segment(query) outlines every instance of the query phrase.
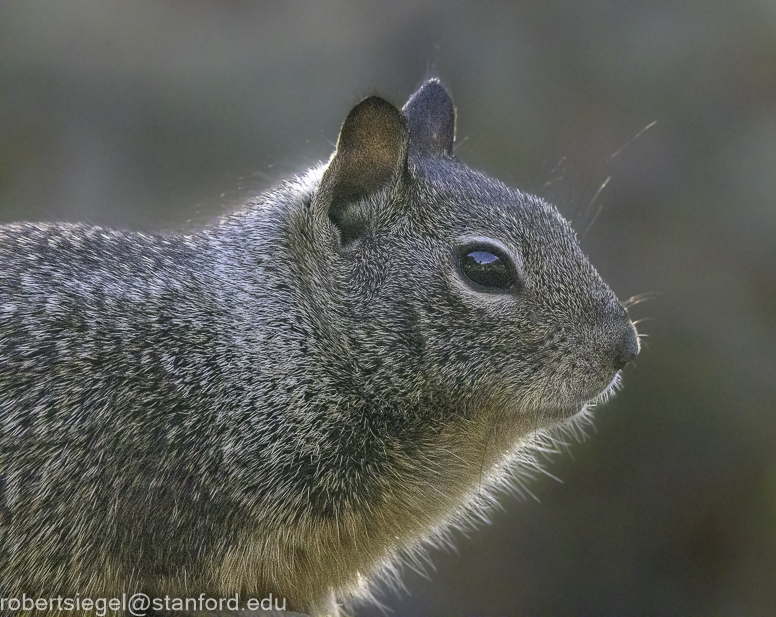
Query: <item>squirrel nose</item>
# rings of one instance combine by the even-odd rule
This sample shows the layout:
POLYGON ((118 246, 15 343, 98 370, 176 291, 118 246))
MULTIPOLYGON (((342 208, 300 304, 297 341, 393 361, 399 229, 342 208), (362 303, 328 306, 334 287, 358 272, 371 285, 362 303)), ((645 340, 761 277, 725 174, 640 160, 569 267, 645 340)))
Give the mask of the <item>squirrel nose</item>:
POLYGON ((614 365, 616 370, 620 370, 625 367, 627 363, 633 360, 638 354, 640 350, 640 343, 635 328, 629 319, 626 326, 619 337, 614 349, 614 365))

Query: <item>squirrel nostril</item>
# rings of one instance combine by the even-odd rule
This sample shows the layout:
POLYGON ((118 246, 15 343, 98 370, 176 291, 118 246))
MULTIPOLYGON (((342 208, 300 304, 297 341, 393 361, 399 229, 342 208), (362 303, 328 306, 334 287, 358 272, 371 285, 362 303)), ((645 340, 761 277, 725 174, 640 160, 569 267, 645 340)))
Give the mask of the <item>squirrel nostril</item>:
POLYGON ((617 370, 624 368, 628 362, 632 361, 638 354, 640 350, 639 341, 635 329, 629 321, 626 331, 624 332, 614 350, 614 365, 617 370))

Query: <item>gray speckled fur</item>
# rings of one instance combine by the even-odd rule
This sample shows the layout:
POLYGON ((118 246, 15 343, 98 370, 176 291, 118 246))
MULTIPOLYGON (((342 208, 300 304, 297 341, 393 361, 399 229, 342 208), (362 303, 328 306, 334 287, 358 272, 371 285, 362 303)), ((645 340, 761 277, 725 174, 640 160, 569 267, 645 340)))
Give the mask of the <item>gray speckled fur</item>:
POLYGON ((332 161, 284 183, 208 229, 189 235, 149 235, 76 225, 21 223, 0 228, 0 595, 107 595, 136 590, 159 595, 286 596, 289 608, 319 615, 336 614, 341 601, 368 593, 368 584, 399 558, 487 509, 493 489, 508 481, 528 437, 575 415, 609 386, 621 365, 639 350, 635 331, 620 304, 583 255, 571 229, 551 206, 470 169, 451 156, 453 109, 440 85, 432 80, 397 117, 389 108, 376 107, 387 141, 371 143, 370 116, 344 136, 332 161), (453 259, 455 248, 473 237, 497 240, 516 260, 523 285, 519 294, 478 294, 463 282, 453 259), (376 184, 347 148, 347 140, 379 158, 369 165, 385 168, 376 184))

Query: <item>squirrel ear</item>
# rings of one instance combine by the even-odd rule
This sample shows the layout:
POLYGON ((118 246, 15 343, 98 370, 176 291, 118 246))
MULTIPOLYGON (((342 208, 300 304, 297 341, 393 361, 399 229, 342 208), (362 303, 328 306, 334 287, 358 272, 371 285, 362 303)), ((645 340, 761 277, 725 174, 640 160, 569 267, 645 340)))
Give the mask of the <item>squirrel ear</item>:
POLYGON ((340 228, 344 242, 358 236, 364 224, 359 212, 353 211, 356 203, 372 193, 397 181, 406 165, 408 136, 406 121, 398 109, 384 99, 374 96, 366 99, 354 107, 345 120, 340 132, 335 152, 321 180, 318 199, 328 204, 329 219, 340 228))
POLYGON ((447 91, 438 79, 430 79, 407 102, 402 111, 408 121, 410 138, 410 153, 427 156, 436 155, 443 155, 452 156, 455 131, 455 123, 456 117, 454 105, 447 91))

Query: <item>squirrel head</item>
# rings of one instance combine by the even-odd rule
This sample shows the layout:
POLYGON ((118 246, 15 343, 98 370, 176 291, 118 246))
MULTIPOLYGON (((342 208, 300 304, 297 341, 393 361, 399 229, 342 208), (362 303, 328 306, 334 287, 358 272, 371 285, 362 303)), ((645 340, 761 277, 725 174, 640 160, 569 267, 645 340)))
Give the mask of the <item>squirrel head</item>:
POLYGON ((369 97, 351 110, 341 129, 336 151, 325 169, 310 206, 312 243, 306 250, 314 255, 316 276, 325 278, 331 295, 324 319, 335 323, 351 358, 337 369, 353 377, 353 387, 374 400, 394 400, 409 392, 436 392, 458 409, 470 410, 485 406, 533 427, 551 426, 572 416, 616 384, 620 370, 640 351, 636 331, 623 307, 582 252, 574 232, 553 206, 534 196, 515 190, 464 165, 453 154, 456 111, 446 89, 434 78, 413 95, 401 111, 380 97, 369 97))

